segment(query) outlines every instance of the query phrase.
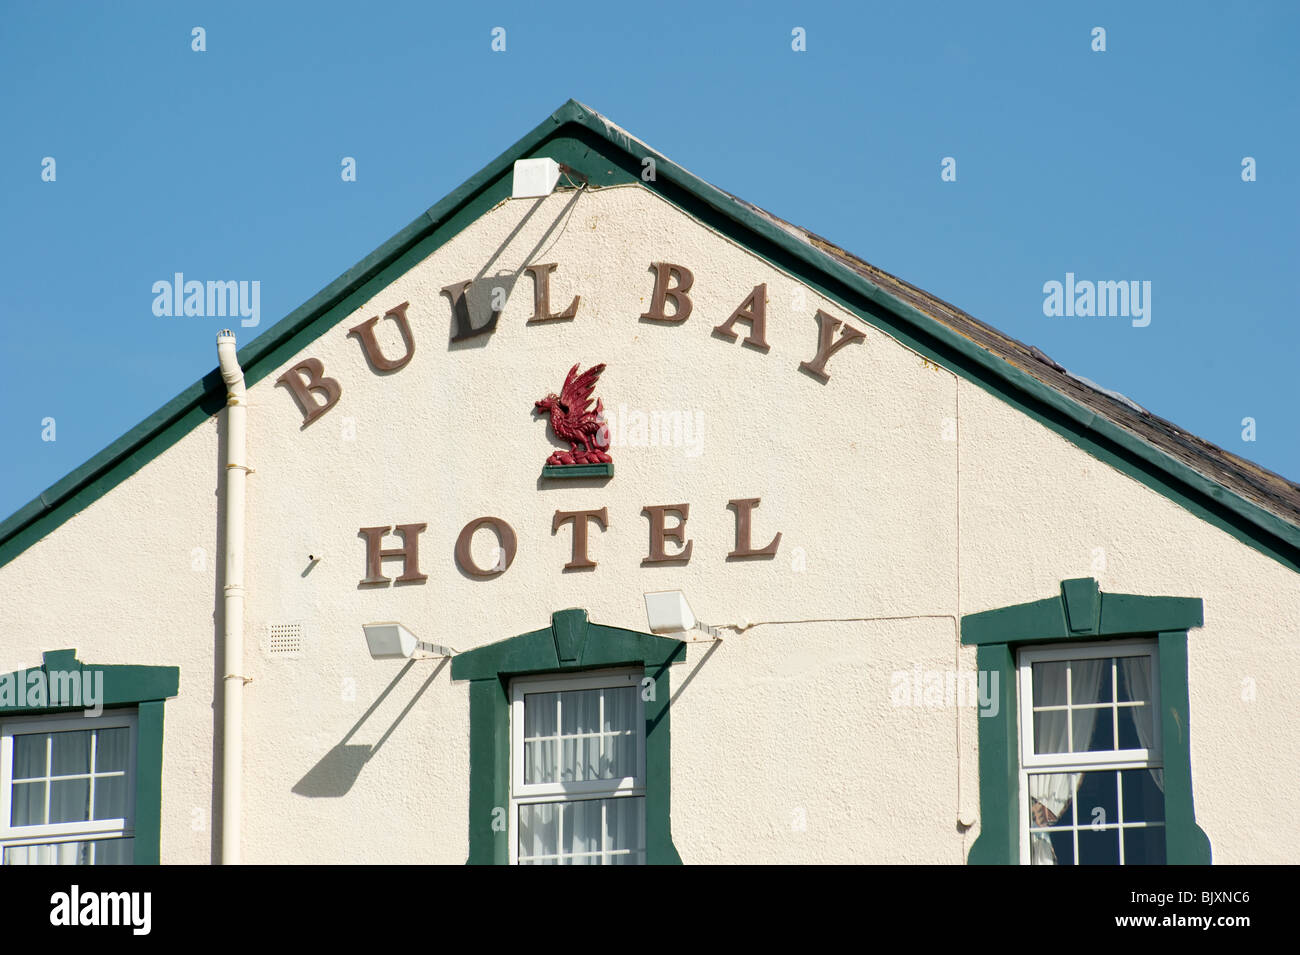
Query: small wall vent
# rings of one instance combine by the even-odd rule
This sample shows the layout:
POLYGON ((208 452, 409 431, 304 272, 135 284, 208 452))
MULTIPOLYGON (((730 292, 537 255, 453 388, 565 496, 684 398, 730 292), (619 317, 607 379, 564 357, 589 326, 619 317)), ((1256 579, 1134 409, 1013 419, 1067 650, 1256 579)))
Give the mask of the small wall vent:
POLYGON ((296 658, 302 655, 304 641, 302 623, 290 623, 272 624, 268 626, 265 647, 266 655, 272 658, 296 658))

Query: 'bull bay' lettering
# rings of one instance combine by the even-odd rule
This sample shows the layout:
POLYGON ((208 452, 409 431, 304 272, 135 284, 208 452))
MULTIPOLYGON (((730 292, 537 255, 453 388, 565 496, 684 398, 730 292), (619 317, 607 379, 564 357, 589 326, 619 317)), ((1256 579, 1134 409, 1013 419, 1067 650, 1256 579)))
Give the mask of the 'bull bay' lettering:
MULTIPOLYGON (((408 321, 406 301, 349 329, 345 334, 358 338, 366 361, 375 374, 395 373, 411 363, 415 353, 415 336, 412 326, 420 324, 419 317, 408 321), (400 355, 384 355, 379 346, 375 330, 381 318, 393 321, 401 335, 403 350, 400 355)), ((674 326, 686 324, 695 309, 690 293, 696 286, 696 276, 684 265, 658 261, 649 268, 653 274, 649 308, 638 317, 642 321, 674 326)), ((307 427, 336 406, 343 390, 337 379, 327 376, 319 358, 307 357, 286 370, 275 380, 289 391, 303 417, 302 428, 307 427)), ((736 342, 738 322, 749 328, 743 344, 761 354, 767 354, 767 286, 763 283, 755 285, 721 324, 710 326, 711 336, 721 343, 736 342)), ((504 305, 493 294, 491 304, 480 307, 481 323, 476 325, 471 314, 470 295, 473 278, 445 285, 440 291, 450 304, 452 344, 494 333, 504 305)), ((845 346, 864 341, 865 333, 819 309, 814 316, 817 325, 814 358, 800 362, 798 368, 822 384, 829 382, 828 361, 845 346)), ((524 267, 533 280, 533 310, 525 325, 540 326, 574 320, 578 315, 582 297, 576 294, 562 312, 553 312, 550 298, 551 280, 559 265, 553 263, 535 263, 524 267)))

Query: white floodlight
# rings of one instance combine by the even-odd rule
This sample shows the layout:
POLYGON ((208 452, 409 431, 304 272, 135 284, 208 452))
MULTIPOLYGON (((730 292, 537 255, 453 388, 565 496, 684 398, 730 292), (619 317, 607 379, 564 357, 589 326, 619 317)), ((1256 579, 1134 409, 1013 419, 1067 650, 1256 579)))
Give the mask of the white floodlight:
POLYGON ((518 160, 514 163, 512 190, 512 198, 521 198, 540 197, 550 195, 558 182, 561 171, 560 164, 550 158, 542 158, 518 160))
POLYGON ((716 639, 723 639, 720 630, 698 620, 691 609, 682 591, 664 591, 644 594, 649 629, 655 634, 678 633, 698 630, 708 634, 716 639))
POLYGON ((455 652, 453 649, 420 641, 406 628, 398 622, 376 622, 362 625, 370 654, 375 660, 396 659, 424 659, 453 656, 455 652))

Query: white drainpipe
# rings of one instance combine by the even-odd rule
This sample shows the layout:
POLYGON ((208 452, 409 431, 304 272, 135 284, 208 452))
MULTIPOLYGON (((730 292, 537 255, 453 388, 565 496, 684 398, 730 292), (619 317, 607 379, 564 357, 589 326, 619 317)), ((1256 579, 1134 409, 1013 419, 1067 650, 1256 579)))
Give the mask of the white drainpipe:
POLYGON ((247 407, 244 377, 236 356, 236 342, 233 332, 223 329, 216 338, 220 370, 227 388, 225 490, 224 626, 222 828, 221 864, 231 865, 240 863, 242 780, 242 711, 244 686, 243 661, 245 480, 248 472, 245 456, 246 415, 247 407))

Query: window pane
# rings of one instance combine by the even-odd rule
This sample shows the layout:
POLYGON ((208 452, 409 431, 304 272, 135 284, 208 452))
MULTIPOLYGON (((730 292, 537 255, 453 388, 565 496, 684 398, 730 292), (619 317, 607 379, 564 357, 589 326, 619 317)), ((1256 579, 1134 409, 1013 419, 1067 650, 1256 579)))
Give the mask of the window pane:
POLYGON ((557 735, 556 706, 559 693, 539 693, 537 694, 526 694, 524 698, 524 733, 527 738, 557 735))
POLYGON ((601 737, 594 736, 574 739, 561 738, 561 751, 560 782, 579 782, 602 778, 600 766, 600 749, 601 737))
POLYGON ((90 819, 89 806, 90 782, 88 778, 67 780, 58 780, 51 783, 50 798, 50 823, 86 821, 90 819))
POLYGON ((556 759, 557 743, 554 739, 524 744, 524 784, 556 782, 558 769, 556 759))
POLYGON ((601 691, 597 690, 563 691, 561 703, 561 734, 566 735, 599 732, 599 714, 601 691))
POLYGON ((1069 710, 1049 710, 1034 712, 1034 752, 1038 754, 1063 753, 1068 751, 1068 742, 1069 710))
POLYGON ((125 818, 127 814, 127 788, 125 776, 108 776, 95 778, 94 797, 94 820, 125 818))
POLYGON ((1149 749, 1154 742, 1149 726, 1152 716, 1150 703, 1136 706, 1118 707, 1118 748, 1123 749, 1149 749))
POLYGON ((1165 827, 1156 827, 1128 829, 1124 830, 1125 865, 1141 865, 1145 864, 1162 865, 1166 863, 1165 840, 1165 827))
POLYGON ((1125 822, 1165 822, 1164 797, 1156 778, 1163 784, 1162 770, 1136 769, 1121 771, 1121 780, 1125 822))
POLYGON ((5 848, 3 855, 3 865, 124 865, 133 863, 133 839, 120 838, 91 842, 67 842, 5 848))
POLYGON ((1120 702, 1128 701, 1150 701, 1151 695, 1150 656, 1119 658, 1117 698, 1120 702))
POLYGON ((1112 711, 1108 709, 1091 708, 1071 711, 1074 735, 1073 752, 1108 751, 1114 748, 1112 711))
POLYGON ((45 781, 34 783, 15 783, 12 788, 11 826, 39 825, 44 823, 45 781))
POLYGON ((1066 662, 1060 661, 1045 663, 1033 663, 1032 668, 1033 706, 1066 705, 1066 662))
POLYGON ((642 861, 645 846, 644 823, 644 797, 618 798, 605 800, 605 851, 631 850, 630 854, 614 857, 609 861, 614 864, 635 864, 642 861))
MULTIPOLYGON (((521 864, 535 856, 554 855, 558 852, 558 823, 559 815, 556 803, 539 803, 519 806, 519 835, 518 854, 521 864)), ((554 860, 544 860, 549 864, 554 864, 554 860)))
POLYGON ((84 774, 90 772, 90 755, 91 731, 56 732, 52 734, 52 775, 61 775, 84 774))
POLYGON ((4 850, 4 865, 82 865, 89 864, 91 856, 90 843, 68 842, 17 847, 9 847, 4 850))
POLYGON ((1033 774, 1029 778, 1029 810, 1031 827, 1049 827, 1057 824, 1070 825, 1073 820, 1074 791, 1079 775, 1072 773, 1033 774))
POLYGON ((1073 830, 1066 828, 1030 834, 1031 865, 1074 865, 1073 830))
POLYGON ((13 774, 14 779, 39 778, 46 775, 47 734, 26 734, 13 736, 14 769, 13 774))
POLYGON ((622 779, 637 776, 637 737, 632 734, 604 737, 606 747, 602 767, 602 778, 622 779))
POLYGON ((524 864, 635 864, 644 862, 645 844, 644 797, 639 797, 582 800, 560 803, 527 804, 519 806, 519 863, 524 864), (541 858, 557 855, 561 858, 541 858))
POLYGON ((95 766, 96 772, 123 771, 127 770, 127 760, 129 749, 129 729, 123 728, 102 729, 97 732, 95 766))
POLYGON ((1096 825, 1116 825, 1120 821, 1117 797, 1117 773, 1112 770, 1084 772, 1078 787, 1076 801, 1078 825, 1082 827, 1090 827, 1096 825))
POLYGON ((634 687, 605 688, 604 720, 602 728, 604 732, 619 731, 633 731, 637 729, 635 722, 637 706, 637 691, 634 687))
POLYGON ((133 864, 133 839, 125 838, 120 839, 100 840, 93 843, 94 850, 93 859, 93 865, 128 865, 133 864))
MULTIPOLYGON (((600 852, 601 842, 603 828, 602 817, 602 804, 608 800, 585 800, 563 804, 563 830, 565 842, 563 851, 570 854, 600 852)), ((588 860, 577 860, 583 862, 588 860)))
POLYGON ((1092 660, 1070 660, 1072 705, 1110 701, 1112 697, 1111 688, 1111 659, 1094 659, 1092 660))
POLYGON ((562 739, 560 748, 561 752, 560 771, 561 781, 566 782, 580 781, 583 777, 581 775, 581 762, 578 750, 578 741, 573 739, 562 739))
POLYGON ((1086 827, 1078 831, 1078 865, 1119 865, 1119 829, 1099 830, 1086 827))
POLYGON ((18 847, 8 847, 4 849, 2 859, 4 865, 28 865, 39 864, 39 850, 45 847, 35 846, 22 846, 18 847))

